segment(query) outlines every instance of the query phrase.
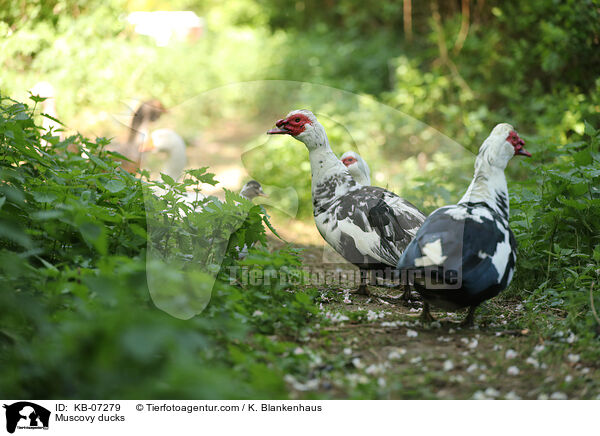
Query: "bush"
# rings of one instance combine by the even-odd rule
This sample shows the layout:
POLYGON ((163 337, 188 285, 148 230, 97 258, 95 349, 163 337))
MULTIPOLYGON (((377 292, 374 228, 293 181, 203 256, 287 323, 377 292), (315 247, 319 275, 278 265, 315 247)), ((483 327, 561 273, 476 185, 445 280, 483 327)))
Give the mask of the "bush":
MULTIPOLYGON (((163 176, 164 182, 143 181, 121 170, 115 156, 104 151, 105 140, 90 141, 78 135, 61 142, 47 133, 44 137, 50 144, 42 146, 39 128, 34 124, 30 107, 4 97, 0 101, 0 349, 0 389, 6 397, 71 398, 143 397, 226 398, 286 397, 283 368, 272 365, 293 346, 264 336, 276 332, 291 338, 303 335, 309 321, 317 316, 312 297, 280 279, 245 285, 228 274, 225 267, 238 265, 239 246, 265 242, 264 209, 229 193, 225 202, 209 198, 201 200, 202 208, 195 211, 181 200, 181 193, 188 184, 215 183, 205 169, 192 171, 181 185, 163 176), (167 285, 180 284, 177 277, 194 278, 193 289, 207 290, 213 300, 201 314, 185 322, 158 311, 156 295, 150 295, 146 279, 160 270, 167 285), (214 225, 237 222, 234 234, 223 236, 222 271, 217 281, 206 267, 207 257, 194 257, 206 252, 195 233, 217 235, 214 225), (169 222, 169 226, 147 225, 158 220, 157 215, 169 222), (162 258, 145 257, 158 246, 162 258), (156 197, 150 190, 166 189, 163 197, 156 197), (239 349, 245 349, 246 361, 240 361, 239 349), (187 274, 191 270, 204 274, 187 274)), ((253 247, 244 264, 293 274, 299 264, 297 253, 286 249, 272 253, 253 247)), ((297 371, 302 365, 289 363, 297 371)))
MULTIPOLYGON (((600 298, 591 296, 593 284, 597 283, 600 272, 600 181, 600 133, 587 123, 587 136, 584 140, 562 146, 548 143, 543 151, 543 158, 546 162, 538 166, 526 163, 530 175, 528 179, 511 186, 512 201, 511 224, 519 244, 518 264, 517 273, 511 289, 527 301, 527 308, 533 319, 544 309, 557 312, 564 320, 565 325, 583 337, 594 338, 596 333, 593 327, 596 323, 590 304, 590 298, 595 298, 595 307, 599 307, 600 298)), ((555 319, 554 324, 546 326, 551 329, 557 329, 555 319)))

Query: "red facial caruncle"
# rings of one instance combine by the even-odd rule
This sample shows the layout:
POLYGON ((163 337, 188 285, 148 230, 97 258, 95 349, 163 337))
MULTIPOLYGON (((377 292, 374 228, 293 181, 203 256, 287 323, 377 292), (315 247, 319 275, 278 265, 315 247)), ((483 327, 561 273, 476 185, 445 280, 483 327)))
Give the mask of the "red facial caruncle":
POLYGON ((524 142, 515 131, 511 131, 506 139, 513 147, 515 155, 521 155, 531 157, 531 155, 524 147, 525 143, 524 142))
POLYGON ((305 131, 306 125, 311 123, 310 119, 305 115, 300 113, 296 113, 291 115, 285 119, 278 120, 276 123, 277 128, 269 130, 266 134, 289 134, 295 136, 305 131))
POLYGON ((341 160, 347 168, 348 167, 353 164, 357 162, 357 159, 352 156, 349 156, 341 160))

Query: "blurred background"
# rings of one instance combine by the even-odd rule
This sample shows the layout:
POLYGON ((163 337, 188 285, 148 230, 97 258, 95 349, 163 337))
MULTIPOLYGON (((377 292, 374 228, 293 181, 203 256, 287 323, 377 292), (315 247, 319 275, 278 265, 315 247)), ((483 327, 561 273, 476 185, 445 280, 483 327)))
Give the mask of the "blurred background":
MULTIPOLYGON (((87 136, 103 136, 125 141, 134 108, 142 101, 155 97, 170 111, 153 126, 174 128, 186 141, 187 168, 209 166, 221 183, 209 193, 221 195, 221 188, 238 189, 251 177, 261 181, 272 198, 265 200, 275 220, 296 216, 310 225, 292 227, 296 239, 316 242, 310 203, 310 170, 304 146, 287 137, 268 139, 264 132, 291 109, 305 107, 318 114, 326 128, 336 154, 352 149, 363 155, 371 166, 374 184, 387 187, 417 202, 426 210, 458 199, 471 176, 473 156, 462 149, 475 150, 497 122, 510 122, 517 128, 540 158, 546 141, 562 144, 579 139, 584 131, 584 120, 596 125, 600 117, 600 10, 598 1, 493 1, 485 0, 365 2, 355 0, 327 1, 239 0, 226 2, 205 0, 15 1, 0 1, 0 92, 22 101, 40 80, 52 85, 53 107, 40 109, 64 121, 67 134, 78 131, 87 136)), ((157 175, 165 156, 150 156, 145 163, 157 175)), ((510 167, 514 177, 524 176, 518 164, 510 167)))
MULTIPOLYGON (((337 154, 354 148, 368 160, 374 175, 372 183, 395 190, 411 199, 413 190, 419 190, 419 202, 426 210, 457 199, 470 177, 473 157, 462 154, 463 147, 474 152, 497 122, 510 122, 528 139, 534 152, 542 151, 545 141, 564 143, 578 139, 584 130, 584 119, 593 124, 600 118, 600 10, 598 1, 490 1, 486 0, 363 2, 354 0, 328 1, 238 0, 225 2, 205 0, 153 1, 40 1, 0 1, 0 92, 22 101, 40 80, 53 87, 54 114, 73 132, 124 139, 134 108, 145 99, 156 98, 170 111, 156 125, 173 128, 185 138, 188 167, 209 166, 221 183, 217 188, 238 189, 250 176, 273 188, 270 203, 282 207, 273 214, 310 216, 310 171, 303 145, 285 137, 269 140, 263 133, 279 118, 299 105, 319 114, 337 154)), ((157 173, 164 158, 150 158, 146 164, 157 173)), ((519 177, 518 165, 510 169, 519 177)))

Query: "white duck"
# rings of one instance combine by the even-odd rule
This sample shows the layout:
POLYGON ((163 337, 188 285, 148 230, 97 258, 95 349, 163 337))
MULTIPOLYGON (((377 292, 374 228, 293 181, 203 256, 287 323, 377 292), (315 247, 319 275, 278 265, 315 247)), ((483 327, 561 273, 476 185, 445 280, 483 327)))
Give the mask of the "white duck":
POLYGON ((368 165, 364 159, 359 155, 355 152, 351 151, 347 151, 342 155, 340 159, 348 169, 351 176, 352 176, 356 183, 366 186, 371 186, 370 169, 368 165))
POLYGON ((313 211, 317 228, 325 240, 342 256, 361 270, 358 293, 368 294, 367 280, 368 270, 386 271, 396 266, 403 251, 412 239, 426 217, 414 206, 397 195, 382 188, 360 185, 355 182, 345 166, 332 151, 324 128, 309 110, 295 110, 276 123, 277 128, 266 132, 270 134, 287 134, 304 143, 308 149, 312 175, 312 187, 313 211))
POLYGON ((167 159, 162 169, 160 172, 168 175, 176 181, 181 177, 184 169, 187 164, 186 147, 185 143, 182 137, 173 130, 169 129, 157 129, 152 132, 140 148, 140 152, 167 152, 167 159))

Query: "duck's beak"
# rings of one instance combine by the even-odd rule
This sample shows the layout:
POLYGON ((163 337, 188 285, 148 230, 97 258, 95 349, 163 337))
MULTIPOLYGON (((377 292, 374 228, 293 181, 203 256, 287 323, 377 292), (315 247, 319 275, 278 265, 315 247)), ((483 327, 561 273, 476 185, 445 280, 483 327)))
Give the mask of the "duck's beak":
POLYGON ((151 134, 150 136, 149 134, 147 140, 142 143, 139 148, 139 152, 143 153, 144 152, 152 151, 156 148, 152 140, 151 134))
POLYGON ((517 149, 515 151, 515 155, 520 155, 528 157, 532 157, 531 153, 521 146, 517 149))
POLYGON ((258 195, 263 197, 267 197, 269 196, 265 193, 264 192, 262 189, 260 189, 258 195))
POLYGON ((272 129, 267 132, 267 134, 290 134, 290 132, 286 127, 286 120, 282 119, 281 119, 276 122, 276 124, 277 128, 272 129))
POLYGON ((531 153, 530 153, 524 148, 525 142, 521 139, 520 139, 517 147, 515 147, 515 155, 520 155, 528 157, 532 157, 531 153))

